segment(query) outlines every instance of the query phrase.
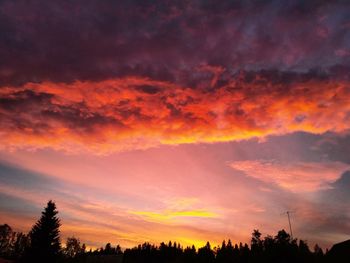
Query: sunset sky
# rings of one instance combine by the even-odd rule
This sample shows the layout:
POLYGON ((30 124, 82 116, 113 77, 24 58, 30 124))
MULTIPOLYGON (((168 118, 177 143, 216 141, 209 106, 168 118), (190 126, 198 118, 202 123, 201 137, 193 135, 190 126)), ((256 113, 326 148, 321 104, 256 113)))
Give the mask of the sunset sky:
POLYGON ((62 243, 69 236, 76 236, 90 247, 98 247, 110 242, 126 248, 147 241, 153 243, 174 240, 184 245, 204 245, 207 240, 216 245, 229 238, 234 242, 249 242, 253 229, 259 229, 263 235, 272 234, 283 228, 289 231, 286 211, 290 211, 294 237, 307 240, 312 248, 316 242, 325 248, 349 238, 350 234, 350 1, 169 1, 165 0, 151 1, 136 0, 128 1, 91 0, 61 1, 33 0, 1 0, 0 5, 0 224, 7 223, 17 231, 29 231, 50 198, 56 202, 61 220, 62 243))

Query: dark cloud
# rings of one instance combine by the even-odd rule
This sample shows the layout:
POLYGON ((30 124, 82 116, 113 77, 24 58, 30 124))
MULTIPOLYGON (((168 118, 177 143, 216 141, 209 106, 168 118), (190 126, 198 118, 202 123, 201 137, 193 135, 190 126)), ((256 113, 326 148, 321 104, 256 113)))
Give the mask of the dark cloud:
MULTIPOLYGON (((350 185, 350 171, 346 171, 340 176, 338 180, 333 183, 331 189, 324 192, 324 202, 328 202, 332 201, 328 199, 330 199, 334 202, 340 204, 345 204, 350 198, 350 191, 349 193, 350 185)), ((350 224, 349 226, 349 233, 350 231, 350 224)))
POLYGON ((325 236, 330 235, 339 236, 337 241, 340 241, 339 237, 344 236, 343 238, 350 234, 350 215, 349 217, 350 210, 348 204, 350 196, 349 194, 350 180, 350 171, 346 171, 340 176, 338 180, 333 183, 331 189, 323 190, 317 194, 317 201, 314 201, 312 206, 307 209, 310 218, 302 224, 300 230, 307 233, 317 233, 318 235, 325 236))
POLYGON ((0 72, 2 85, 20 85, 27 82, 47 81, 60 82, 70 82, 76 80, 100 80, 108 78, 134 75, 180 83, 184 79, 186 85, 190 83, 188 78, 183 79, 183 75, 190 74, 199 66, 203 64, 221 66, 231 72, 239 69, 254 70, 275 68, 305 71, 315 67, 330 67, 334 65, 349 65, 349 19, 349 4, 345 1, 307 1, 294 1, 284 5, 279 1, 230 1, 226 2, 208 1, 65 1, 15 1, 5 0, 0 2, 0 72))
POLYGON ((313 148, 314 152, 316 152, 323 155, 323 156, 332 160, 340 161, 346 163, 350 163, 350 157, 348 153, 350 145, 350 136, 348 132, 348 131, 340 135, 335 133, 327 133, 323 135, 325 136, 320 137, 314 145, 313 148))
MULTIPOLYGON (((74 129, 77 131, 80 131, 86 135, 87 134, 94 131, 97 127, 112 125, 117 129, 123 129, 123 124, 116 119, 112 117, 104 116, 100 114, 72 106, 73 107, 61 106, 54 106, 54 109, 43 109, 40 113, 44 121, 57 121, 66 123, 67 128, 74 129)), ((132 112, 129 113, 132 114, 132 112)))
POLYGON ((161 89, 155 86, 145 85, 141 85, 143 86, 138 86, 137 85, 136 90, 138 90, 148 94, 155 94, 161 91, 161 89))
MULTIPOLYGON (((7 213, 11 214, 12 217, 22 216, 22 218, 27 216, 29 215, 36 216, 40 213, 41 209, 37 206, 32 203, 32 202, 24 200, 22 198, 9 195, 8 194, 0 193, 0 208, 3 214, 7 213)), ((34 224, 34 219, 33 222, 34 224)))
POLYGON ((49 191, 53 189, 53 187, 59 187, 63 185, 59 181, 52 178, 47 177, 44 175, 18 167, 6 163, 0 162, 0 183, 4 185, 15 185, 19 187, 24 187, 22 188, 28 187, 32 189, 36 189, 38 191, 46 190, 49 191))

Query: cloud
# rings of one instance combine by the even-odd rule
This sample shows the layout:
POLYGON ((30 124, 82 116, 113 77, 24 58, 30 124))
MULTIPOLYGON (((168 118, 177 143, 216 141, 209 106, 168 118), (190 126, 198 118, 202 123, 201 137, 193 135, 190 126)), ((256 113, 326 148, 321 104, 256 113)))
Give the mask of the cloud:
POLYGON ((115 2, 111 1, 81 0, 72 2, 18 1, 5 0, 0 2, 0 30, 2 34, 0 41, 0 85, 19 85, 29 82, 52 82, 95 81, 128 76, 148 77, 165 81, 181 81, 184 76, 193 76, 193 68, 199 68, 203 62, 219 68, 254 70, 274 68, 304 70, 316 67, 326 67, 337 64, 349 65, 349 58, 346 54, 348 46, 349 3, 345 1, 335 1, 331 3, 316 1, 294 1, 285 5, 275 1, 254 2, 236 1, 227 4, 214 1, 174 1, 170 3, 158 0, 146 3, 140 0, 115 2))
POLYGON ((213 209, 209 208, 203 208, 203 204, 199 200, 198 198, 192 198, 178 198, 167 200, 165 200, 165 209, 157 211, 129 211, 129 213, 140 216, 145 220, 149 220, 151 222, 161 222, 169 224, 184 222, 188 219, 190 219, 192 223, 198 219, 202 219, 219 218, 220 214, 213 209))
POLYGON ((158 212, 140 211, 131 211, 130 213, 144 217, 146 219, 156 222, 167 222, 175 220, 177 222, 183 218, 189 217, 193 219, 194 218, 216 218, 218 215, 215 213, 209 211, 201 210, 195 210, 175 211, 171 211, 167 210, 159 213, 158 212))
POLYGON ((0 140, 2 147, 7 149, 28 148, 51 148, 74 152, 85 150, 100 153, 148 148, 165 144, 232 141, 300 131, 320 134, 329 131, 339 132, 349 128, 349 58, 346 54, 348 43, 348 3, 341 2, 305 4, 303 0, 283 5, 273 1, 251 4, 241 1, 227 4, 210 1, 172 2, 154 1, 147 3, 140 1, 75 1, 70 3, 39 1, 5 1, 0 2, 0 30, 3 34, 0 43, 0 140))
POLYGON ((247 176, 255 178, 268 184, 272 184, 293 192, 311 192, 332 187, 332 183, 336 181, 344 171, 350 169, 350 165, 339 162, 324 162, 320 163, 312 162, 295 162, 283 163, 275 161, 261 160, 254 161, 237 161, 230 164, 231 167, 237 170, 244 172, 247 176))
POLYGON ((302 234, 309 240, 313 240, 317 243, 325 247, 330 247, 332 244, 340 242, 348 237, 350 233, 350 226, 349 222, 350 216, 350 210, 347 204, 349 199, 350 172, 348 171, 339 176, 339 177, 335 182, 331 183, 331 188, 323 189, 312 195, 311 199, 309 194, 309 196, 298 202, 298 200, 291 201, 290 209, 291 209, 295 212, 292 214, 293 232, 302 234))
MULTIPOLYGON (((0 168, 0 187, 2 192, 0 209, 3 220, 22 231, 28 231, 37 218, 47 199, 54 199, 57 203, 64 227, 62 231, 63 238, 74 235, 79 237, 90 246, 98 247, 108 242, 116 242, 127 248, 146 241, 157 243, 169 239, 179 241, 183 244, 202 244, 208 240, 213 244, 220 244, 224 238, 238 241, 249 242, 249 235, 254 227, 260 229, 266 234, 273 234, 280 229, 288 227, 288 222, 282 212, 288 210, 296 211, 292 216, 293 231, 298 238, 306 239, 313 245, 315 241, 325 247, 341 240, 343 221, 337 220, 343 217, 348 199, 348 180, 344 173, 343 178, 317 192, 294 192, 282 187, 250 177, 226 165, 227 160, 251 160, 258 158, 272 158, 285 157, 277 163, 287 163, 291 162, 291 166, 305 166, 311 160, 295 159, 291 157, 304 157, 305 154, 298 155, 297 149, 301 147, 308 148, 324 136, 304 134, 275 137, 262 144, 255 140, 240 142, 204 145, 183 145, 176 147, 163 146, 142 151, 133 151, 98 157, 91 155, 68 155, 62 152, 47 150, 30 153, 23 151, 1 154, 2 159, 6 156, 8 160, 27 169, 13 169, 4 164, 0 168), (194 211, 209 212, 217 217, 186 216, 194 211), (321 234, 323 223, 327 224, 327 229, 321 234), (271 144, 274 144, 279 151, 275 153, 271 144), (285 143, 291 139, 292 147, 285 143), (131 214, 133 210, 144 214, 131 214)), ((323 176, 322 172, 314 172, 313 177, 323 176)))
MULTIPOLYGON (((185 245, 204 245, 207 240, 215 241, 215 244, 219 244, 220 240, 219 230, 204 227, 205 222, 214 218, 218 218, 216 213, 204 208, 201 204, 195 205, 193 198, 171 198, 163 211, 147 201, 148 191, 140 193, 143 197, 141 201, 137 199, 137 194, 133 193, 133 202, 129 202, 127 196, 121 191, 111 193, 108 189, 100 189, 84 186, 80 183, 73 183, 55 178, 51 178, 47 175, 0 163, 0 198, 6 202, 0 202, 0 212, 2 220, 20 231, 28 232, 38 218, 47 200, 53 199, 57 204, 60 218, 62 223, 62 241, 72 235, 77 236, 90 247, 101 247, 107 242, 117 242, 124 247, 130 247, 147 241, 157 243, 163 242, 165 237, 185 245), (149 205, 151 210, 143 213, 136 210, 149 205), (197 225, 199 219, 204 225, 197 225), (30 189, 25 186, 30 184, 30 189)), ((156 198, 156 203, 159 204, 163 202, 156 198)))
POLYGON ((143 149, 164 144, 199 143, 221 142, 248 139, 255 137, 262 138, 269 135, 278 135, 301 131, 317 134, 329 131, 342 132, 350 129, 350 99, 349 84, 347 80, 314 73, 301 74, 275 71, 264 71, 260 72, 242 72, 237 75, 220 76, 225 80, 225 85, 221 80, 221 86, 212 87, 213 83, 220 82, 216 72, 209 81, 207 88, 182 86, 174 83, 146 78, 130 77, 93 82, 89 81, 68 83, 29 83, 18 87, 8 86, 0 89, 0 114, 2 121, 0 125, 2 148, 11 149, 24 148, 28 149, 51 148, 73 152, 87 150, 98 153, 105 153, 135 149, 143 149))

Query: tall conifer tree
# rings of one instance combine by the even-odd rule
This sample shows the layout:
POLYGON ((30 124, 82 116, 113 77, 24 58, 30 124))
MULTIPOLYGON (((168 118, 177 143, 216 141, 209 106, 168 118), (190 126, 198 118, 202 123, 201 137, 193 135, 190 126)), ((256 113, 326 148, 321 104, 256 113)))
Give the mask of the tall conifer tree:
POLYGON ((41 218, 37 222, 32 228, 29 234, 31 242, 28 252, 27 256, 29 262, 56 262, 59 257, 61 248, 60 239, 60 233, 59 229, 60 225, 60 220, 57 216, 58 211, 54 202, 50 200, 42 213, 41 218))

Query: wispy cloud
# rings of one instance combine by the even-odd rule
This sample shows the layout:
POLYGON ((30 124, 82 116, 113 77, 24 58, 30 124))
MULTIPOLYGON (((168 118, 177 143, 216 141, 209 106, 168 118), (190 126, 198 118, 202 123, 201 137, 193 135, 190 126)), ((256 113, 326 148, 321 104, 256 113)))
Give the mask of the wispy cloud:
POLYGON ((147 219, 153 220, 157 222, 158 221, 171 221, 175 219, 177 220, 183 217, 207 218, 214 218, 219 216, 216 213, 208 211, 202 210, 194 210, 176 211, 167 210, 159 212, 141 211, 131 211, 130 213, 143 216, 147 219))
POLYGON ((342 173, 350 168, 349 164, 338 162, 324 162, 320 163, 312 162, 280 162, 272 160, 248 160, 246 161, 236 161, 231 163, 230 166, 235 169, 243 172, 248 176, 257 179, 266 183, 275 185, 287 190, 294 192, 315 191, 332 187, 332 183, 339 179, 342 173))

